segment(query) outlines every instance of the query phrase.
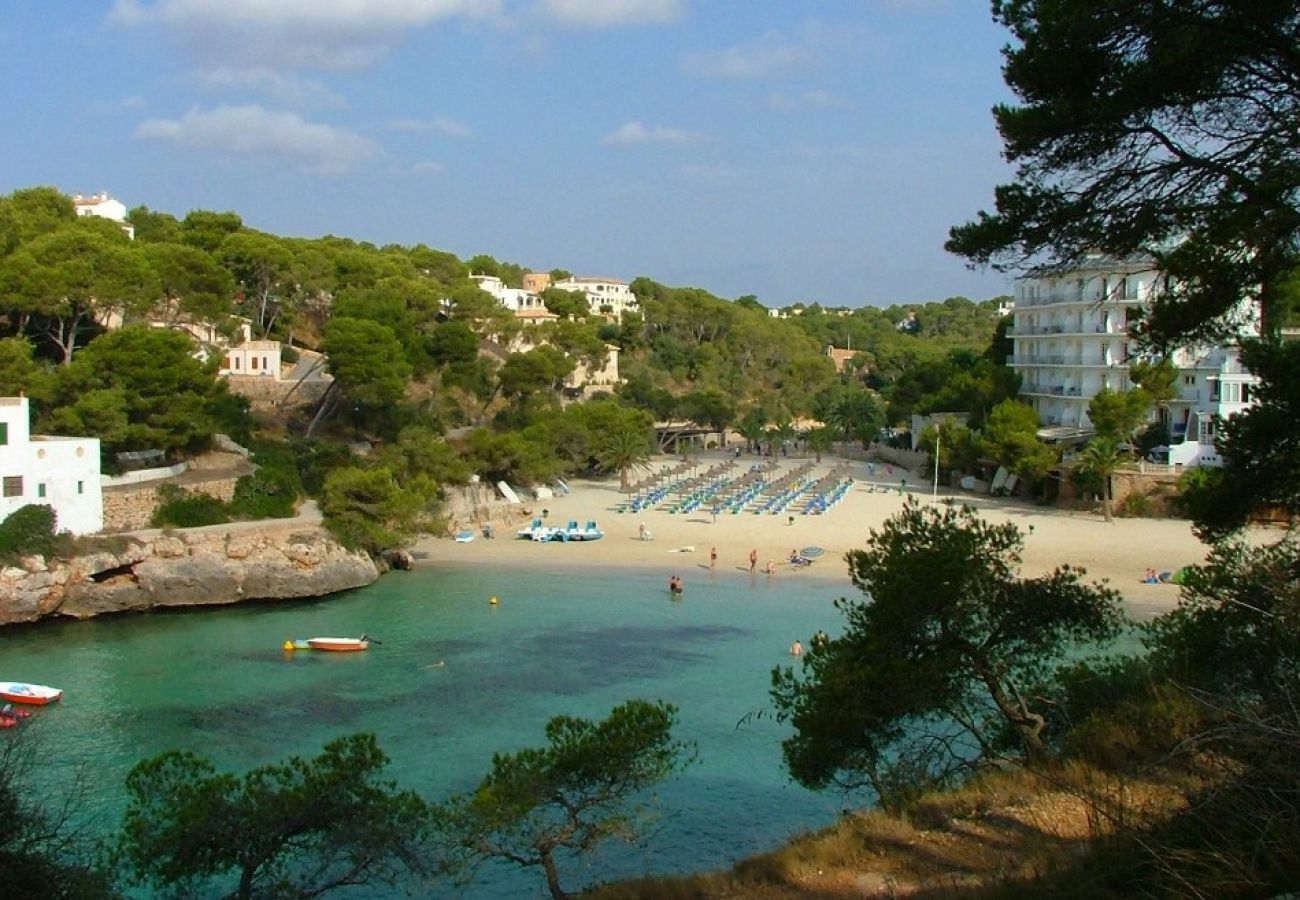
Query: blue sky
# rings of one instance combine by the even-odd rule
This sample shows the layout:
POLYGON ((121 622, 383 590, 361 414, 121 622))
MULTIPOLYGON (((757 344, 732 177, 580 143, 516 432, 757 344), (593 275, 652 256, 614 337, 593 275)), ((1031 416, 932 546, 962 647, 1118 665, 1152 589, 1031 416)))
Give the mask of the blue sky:
POLYGON ((1009 40, 980 0, 122 0, 7 0, 0 15, 0 52, 10 65, 0 89, 8 136, 0 145, 0 193, 41 183, 82 194, 106 190, 130 207, 142 204, 180 216, 195 208, 236 211, 253 227, 288 236, 334 234, 380 243, 425 244, 466 257, 480 252, 535 268, 701 287, 727 298, 753 293, 769 307, 799 301, 852 306, 938 300, 958 294, 981 300, 1009 290, 997 273, 973 272, 941 249, 949 227, 991 206, 993 186, 1009 178, 989 109, 1009 96, 1000 76, 1000 48, 1009 40))

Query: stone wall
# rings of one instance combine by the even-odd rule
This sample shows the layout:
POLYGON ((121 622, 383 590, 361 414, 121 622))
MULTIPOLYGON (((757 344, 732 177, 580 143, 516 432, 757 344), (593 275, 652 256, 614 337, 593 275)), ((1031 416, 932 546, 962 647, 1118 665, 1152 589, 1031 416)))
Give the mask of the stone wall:
POLYGON ((536 509, 540 509, 544 504, 531 498, 524 498, 522 503, 513 504, 501 497, 494 486, 484 483, 458 488, 445 489, 444 513, 447 519, 449 535, 464 529, 480 532, 484 525, 491 524, 499 534, 510 530, 528 521, 536 509))
POLYGON ((247 398, 253 409, 263 411, 274 410, 287 402, 290 406, 306 406, 318 403, 331 383, 331 379, 311 379, 299 383, 295 381, 278 381, 270 377, 232 376, 226 378, 231 392, 247 398))
POLYGON ((295 523, 246 523, 239 525, 176 530, 123 539, 120 547, 64 561, 47 562, 39 557, 24 558, 21 565, 0 569, 0 625, 35 621, 54 616, 81 618, 122 611, 142 611, 155 608, 229 604, 246 600, 267 600, 319 596, 370 584, 380 572, 368 555, 342 548, 323 528, 295 523))
POLYGON ((181 484, 175 480, 134 485, 125 485, 103 488, 104 532, 131 531, 149 527, 153 513, 159 503, 158 492, 159 484, 176 484, 186 490, 210 495, 226 502, 233 500, 237 477, 228 474, 218 475, 209 478, 195 477, 195 472, 181 484))
MULTIPOLYGON (((1178 494, 1178 482, 1182 473, 1166 471, 1149 472, 1137 471, 1122 471, 1112 476, 1112 510, 1117 515, 1124 515, 1126 503, 1130 507, 1129 514, 1151 517, 1167 517, 1174 514, 1172 506, 1178 494)), ((1080 496, 1071 477, 1067 473, 1060 481, 1057 507, 1089 510, 1101 513, 1100 499, 1094 496, 1080 496)))

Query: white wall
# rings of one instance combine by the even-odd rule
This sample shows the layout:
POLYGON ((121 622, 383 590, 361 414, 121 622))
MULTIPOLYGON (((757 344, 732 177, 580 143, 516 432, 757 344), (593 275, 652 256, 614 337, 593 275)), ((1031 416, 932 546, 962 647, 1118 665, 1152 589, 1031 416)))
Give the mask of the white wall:
POLYGON ((4 442, 0 446, 0 478, 5 479, 0 494, 0 517, 6 517, 24 505, 45 504, 53 508, 58 518, 58 528, 80 535, 98 532, 103 528, 103 513, 100 465, 100 444, 99 439, 30 435, 30 412, 28 399, 21 398, 0 398, 0 422, 3 426, 4 442))

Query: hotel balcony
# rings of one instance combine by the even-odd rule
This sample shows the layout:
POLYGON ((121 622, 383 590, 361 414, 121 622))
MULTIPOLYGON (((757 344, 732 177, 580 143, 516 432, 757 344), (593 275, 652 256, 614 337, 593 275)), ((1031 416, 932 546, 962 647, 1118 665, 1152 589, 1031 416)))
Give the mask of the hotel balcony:
POLYGON ((1006 365, 1013 367, 1049 367, 1060 366, 1090 368, 1100 368, 1127 369, 1127 362, 1110 362, 1101 357, 1087 356, 1080 354, 1067 354, 1065 355, 1015 355, 1006 357, 1006 365))
POLYGON ((1006 334, 1015 337, 1056 336, 1129 335, 1126 327, 1107 327, 1101 324, 1081 326, 1065 325, 1013 326, 1008 328, 1006 334))

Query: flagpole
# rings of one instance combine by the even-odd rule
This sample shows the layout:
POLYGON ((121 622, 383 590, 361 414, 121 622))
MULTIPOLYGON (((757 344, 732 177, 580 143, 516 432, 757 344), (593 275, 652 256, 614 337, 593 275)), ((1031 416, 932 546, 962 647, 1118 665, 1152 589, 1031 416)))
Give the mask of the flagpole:
POLYGON ((937 492, 939 476, 939 467, 941 440, 941 431, 936 429, 935 463, 933 492, 932 499, 937 500, 937 492))

